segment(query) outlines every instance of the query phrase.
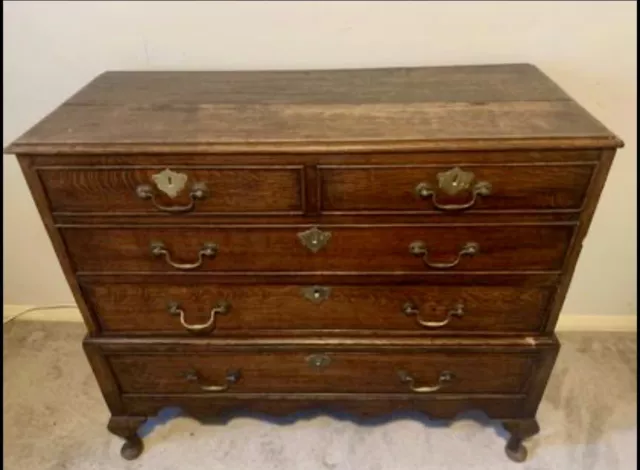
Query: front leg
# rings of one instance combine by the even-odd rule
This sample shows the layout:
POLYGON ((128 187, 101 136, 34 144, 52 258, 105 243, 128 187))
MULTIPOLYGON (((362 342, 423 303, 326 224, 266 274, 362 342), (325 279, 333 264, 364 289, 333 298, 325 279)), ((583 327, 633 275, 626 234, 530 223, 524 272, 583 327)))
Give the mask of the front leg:
POLYGON ((134 416, 112 416, 109 421, 107 427, 110 432, 126 440, 121 449, 121 456, 127 460, 134 460, 142 453, 143 447, 143 443, 141 439, 137 434, 137 430, 147 419, 146 417, 134 416))
POLYGON ((515 462, 522 462, 526 460, 527 456, 527 451, 522 442, 526 439, 537 434, 540 430, 539 425, 536 419, 517 419, 513 420, 502 420, 503 426, 511 435, 504 450, 510 459, 515 462))

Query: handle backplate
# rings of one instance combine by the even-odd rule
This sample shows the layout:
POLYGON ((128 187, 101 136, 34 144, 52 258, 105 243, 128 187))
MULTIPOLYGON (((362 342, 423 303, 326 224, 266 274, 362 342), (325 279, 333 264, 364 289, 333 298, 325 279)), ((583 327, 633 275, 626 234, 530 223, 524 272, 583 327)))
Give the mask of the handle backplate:
MULTIPOLYGON (((145 200, 151 200, 155 207, 163 212, 176 213, 187 212, 193 209, 197 200, 203 200, 208 196, 209 192, 206 184, 201 182, 197 182, 192 184, 191 190, 189 194, 190 203, 186 205, 180 205, 166 206, 159 203, 156 199, 156 194, 151 184, 142 184, 136 187, 136 193, 139 198, 145 200)), ((166 169, 161 172, 152 176, 157 189, 173 199, 184 189, 188 178, 187 175, 173 171, 169 169, 166 169)))
POLYGON ((415 192, 420 198, 425 199, 431 198, 434 206, 440 210, 453 211, 466 209, 475 205, 478 196, 487 196, 491 194, 492 190, 492 185, 486 181, 479 181, 472 185, 475 179, 475 175, 471 172, 465 171, 458 167, 455 167, 451 169, 437 174, 438 184, 438 189, 450 196, 454 196, 464 191, 471 190, 472 197, 468 202, 460 204, 444 204, 439 202, 437 198, 437 190, 430 184, 426 182, 420 182, 415 188, 415 192))

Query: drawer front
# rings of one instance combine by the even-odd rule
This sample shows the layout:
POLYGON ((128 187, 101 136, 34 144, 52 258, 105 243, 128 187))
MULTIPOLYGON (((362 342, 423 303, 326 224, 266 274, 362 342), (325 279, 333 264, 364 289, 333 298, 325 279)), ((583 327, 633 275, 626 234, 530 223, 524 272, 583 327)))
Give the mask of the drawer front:
POLYGON ((240 168, 229 167, 183 168, 172 168, 169 172, 162 167, 134 168, 120 168, 40 169, 39 174, 54 213, 66 213, 155 214, 159 213, 176 214, 191 212, 195 214, 270 213, 303 213, 302 180, 302 169, 298 166, 271 168, 266 167, 240 168))
POLYGON ((108 359, 124 393, 254 393, 258 392, 359 393, 522 393, 535 361, 535 356, 504 353, 423 353, 297 352, 221 353, 181 354, 142 354, 109 356, 108 359))
POLYGON ((329 166, 321 167, 321 208, 323 212, 368 212, 503 211, 570 210, 580 210, 595 166, 590 163, 565 165, 560 164, 526 165, 495 164, 491 165, 463 165, 461 169, 454 166, 329 166))
POLYGON ((113 283, 83 285, 83 291, 88 303, 96 314, 105 333, 195 335, 210 335, 217 336, 251 334, 258 332, 309 331, 369 331, 428 334, 435 332, 497 333, 502 332, 533 332, 541 328, 551 287, 483 286, 415 286, 283 285, 190 285, 113 283))
POLYGON ((519 225, 439 226, 342 226, 313 228, 285 226, 272 227, 188 228, 171 227, 153 228, 142 227, 112 228, 67 227, 61 230, 77 272, 181 272, 186 271, 215 272, 390 272, 501 271, 560 270, 573 232, 573 225, 519 225))

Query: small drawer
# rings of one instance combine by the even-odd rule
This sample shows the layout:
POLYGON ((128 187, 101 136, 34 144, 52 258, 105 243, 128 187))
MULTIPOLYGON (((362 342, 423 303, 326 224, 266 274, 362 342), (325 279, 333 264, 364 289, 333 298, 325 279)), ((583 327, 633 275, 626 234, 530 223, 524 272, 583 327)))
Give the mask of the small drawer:
POLYGON ((470 286, 308 285, 223 285, 194 279, 189 284, 145 283, 83 283, 82 288, 87 302, 99 320, 103 334, 143 334, 219 336, 239 336, 272 333, 367 334, 398 334, 429 335, 435 333, 493 334, 510 332, 537 332, 543 324, 547 303, 552 293, 553 286, 470 286))
POLYGON ((321 351, 317 352, 274 352, 239 352, 159 354, 128 354, 108 356, 108 360, 123 393, 377 393, 418 394, 453 393, 507 393, 514 394, 523 392, 535 362, 535 355, 508 353, 489 353, 477 354, 457 352, 410 353, 321 351))
POLYGON ((254 226, 206 228, 200 227, 177 227, 149 228, 142 226, 122 228, 68 227, 60 229, 77 272, 240 272, 361 273, 444 272, 560 270, 573 233, 574 224, 525 224, 519 225, 341 226, 312 227, 304 226, 280 226, 260 227, 254 226))
POLYGON ((355 212, 392 213, 464 212, 580 210, 595 166, 592 162, 568 164, 541 164, 535 165, 513 164, 453 164, 449 166, 417 165, 377 166, 320 166, 321 186, 321 210, 325 213, 351 213, 355 212))
POLYGON ((235 167, 223 166, 195 167, 103 167, 71 168, 45 167, 37 170, 49 199, 53 213, 105 213, 109 215, 152 214, 192 214, 274 213, 283 214, 303 212, 302 181, 302 166, 270 167, 235 167))

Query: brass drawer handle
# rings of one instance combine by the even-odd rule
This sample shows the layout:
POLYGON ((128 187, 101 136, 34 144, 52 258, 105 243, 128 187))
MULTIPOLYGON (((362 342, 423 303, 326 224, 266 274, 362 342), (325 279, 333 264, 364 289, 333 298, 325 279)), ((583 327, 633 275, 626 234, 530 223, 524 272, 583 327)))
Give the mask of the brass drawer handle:
POLYGON ((478 195, 483 196, 487 196, 491 194, 492 186, 488 181, 479 181, 470 188, 476 176, 472 173, 461 170, 458 166, 453 169, 443 172, 437 174, 438 184, 438 188, 447 194, 453 196, 461 192, 471 188, 472 198, 469 202, 461 204, 440 204, 437 199, 436 191, 431 184, 425 182, 421 182, 415 187, 415 192, 420 198, 425 199, 431 197, 433 205, 440 210, 451 211, 467 209, 473 206, 476 202, 478 195))
POLYGON ((210 333, 214 328, 216 314, 227 314, 231 307, 230 303, 223 301, 219 302, 212 309, 210 313, 210 318, 206 323, 196 324, 190 324, 185 321, 185 312, 180 307, 179 303, 174 301, 170 301, 167 306, 170 315, 179 315, 181 324, 190 333, 197 334, 210 333))
POLYGON ((208 195, 208 190, 205 183, 194 183, 189 194, 191 200, 188 205, 165 206, 158 203, 155 197, 155 194, 151 185, 145 184, 139 185, 136 189, 136 193, 139 198, 145 200, 151 200, 154 206, 158 209, 164 212, 175 213, 182 213, 191 211, 195 206, 195 202, 199 200, 204 200, 208 195))
POLYGON ((202 384, 202 380, 198 372, 194 370, 188 370, 184 375, 187 381, 196 383, 202 391, 213 392, 222 392, 228 390, 231 385, 237 383, 241 376, 241 370, 229 370, 227 373, 225 378, 226 382, 224 385, 206 385, 202 384))
POLYGON ((218 249, 217 245, 214 243, 204 243, 203 246, 198 253, 198 260, 193 263, 177 263, 172 260, 170 252, 166 248, 163 242, 155 241, 150 244, 150 249, 153 256, 164 256, 167 263, 176 269, 185 270, 189 270, 197 268, 203 264, 204 257, 215 257, 217 253, 218 249))
POLYGON ((452 262, 444 263, 438 263, 429 261, 428 256, 428 250, 424 241, 415 241, 410 244, 409 249, 410 253, 415 256, 420 256, 425 264, 431 268, 440 269, 445 269, 455 267, 460 261, 462 256, 473 256, 479 252, 479 244, 472 242, 465 243, 458 253, 456 258, 452 262))
POLYGON ((427 328, 440 328, 448 324, 454 316, 455 317, 462 318, 465 313, 463 303, 456 303, 453 308, 449 309, 447 316, 443 321, 425 321, 420 318, 420 310, 413 302, 409 301, 404 304, 402 308, 403 313, 408 316, 415 315, 416 317, 417 323, 427 328))
POLYGON ((453 373, 449 371, 443 371, 440 375, 437 384, 432 386, 425 386, 419 387, 415 386, 415 380, 407 371, 401 370, 397 372, 401 382, 408 384, 411 390, 417 393, 430 393, 435 392, 439 390, 443 387, 450 383, 455 377, 453 373))

